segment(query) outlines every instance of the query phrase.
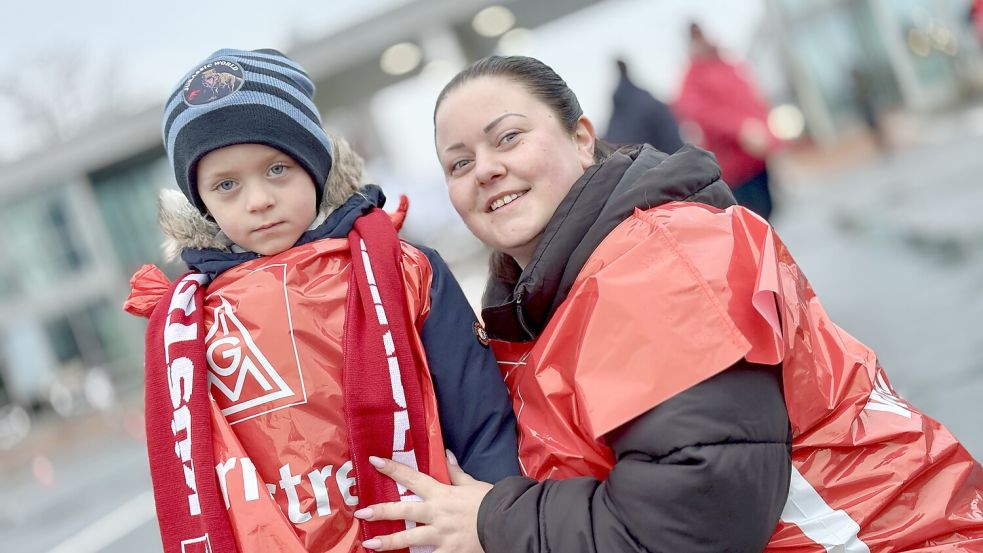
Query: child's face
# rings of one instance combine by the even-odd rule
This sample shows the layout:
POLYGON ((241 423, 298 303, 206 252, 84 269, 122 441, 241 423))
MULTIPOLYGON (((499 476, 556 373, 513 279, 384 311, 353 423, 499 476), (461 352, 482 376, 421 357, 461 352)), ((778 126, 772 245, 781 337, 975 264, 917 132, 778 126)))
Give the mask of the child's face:
POLYGON ((316 218, 316 190, 310 175, 292 157, 272 147, 256 144, 238 144, 211 151, 202 158, 197 167, 198 192, 208 211, 225 234, 240 247, 264 255, 273 255, 291 248, 316 218))

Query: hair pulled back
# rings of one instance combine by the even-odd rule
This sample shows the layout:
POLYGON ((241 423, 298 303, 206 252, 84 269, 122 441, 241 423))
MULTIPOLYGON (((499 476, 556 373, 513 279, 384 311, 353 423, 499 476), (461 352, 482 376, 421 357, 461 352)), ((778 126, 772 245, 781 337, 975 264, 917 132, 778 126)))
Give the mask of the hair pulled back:
POLYGON ((550 67, 538 59, 524 56, 488 56, 475 62, 457 74, 443 89, 437 99, 434 111, 434 119, 439 108, 447 95, 467 82, 483 77, 501 77, 509 79, 524 87, 528 92, 551 108, 560 121, 561 126, 571 134, 576 130, 577 124, 583 112, 577 97, 564 80, 550 67))

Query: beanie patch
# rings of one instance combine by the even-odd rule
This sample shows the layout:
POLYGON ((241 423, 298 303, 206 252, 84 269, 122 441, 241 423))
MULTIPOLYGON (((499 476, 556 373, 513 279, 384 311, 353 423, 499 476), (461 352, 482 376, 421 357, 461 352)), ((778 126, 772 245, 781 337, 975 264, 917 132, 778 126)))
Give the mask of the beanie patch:
POLYGON ((197 69, 188 80, 183 89, 183 97, 185 102, 190 105, 201 105, 221 99, 237 91, 242 87, 244 80, 242 68, 234 62, 227 60, 218 60, 206 64, 197 69))

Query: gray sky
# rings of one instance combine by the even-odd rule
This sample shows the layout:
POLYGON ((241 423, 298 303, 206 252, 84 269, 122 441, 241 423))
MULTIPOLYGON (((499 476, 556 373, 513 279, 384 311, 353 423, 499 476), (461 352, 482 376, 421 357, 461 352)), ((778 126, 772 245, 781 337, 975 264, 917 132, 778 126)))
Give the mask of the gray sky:
MULTIPOLYGON (((171 87, 190 66, 221 47, 251 48, 270 47, 285 49, 410 0, 310 1, 292 0, 241 0, 225 2, 174 0, 166 2, 40 0, 6 8, 8 15, 0 28, 0 51, 10 54, 0 58, 0 76, 40 70, 53 58, 68 56, 93 75, 93 91, 108 90, 120 98, 122 109, 136 109, 162 103, 171 87), (8 17, 15 8, 17 17, 8 17)), ((673 97, 685 63, 685 24, 695 17, 727 48, 741 54, 749 47, 762 15, 762 0, 609 0, 538 29, 524 53, 542 58, 564 76, 579 96, 586 112, 602 130, 606 121, 615 74, 610 58, 621 54, 631 62, 635 80, 663 97, 673 97)), ((373 110, 392 158, 388 168, 412 180, 433 178, 436 165, 428 145, 433 134, 430 119, 433 99, 443 82, 421 78, 402 83, 375 96, 373 110)), ((0 158, 6 158, 31 142, 4 100, 0 97, 0 158)))
MULTIPOLYGON (((76 60, 83 73, 103 82, 92 83, 92 90, 108 89, 122 100, 121 108, 131 110, 162 103, 170 89, 189 68, 215 50, 226 47, 249 49, 268 47, 287 49, 293 44, 322 36, 336 29, 408 0, 323 0, 316 2, 297 0, 238 0, 231 2, 172 0, 168 2, 113 0, 90 0, 83 2, 64 0, 38 0, 3 4, 4 15, 0 30, 0 77, 24 72, 47 75, 45 64, 59 63, 58 58, 76 60)), ((3 159, 29 145, 30 139, 4 99, 0 98, 0 147, 3 159)))

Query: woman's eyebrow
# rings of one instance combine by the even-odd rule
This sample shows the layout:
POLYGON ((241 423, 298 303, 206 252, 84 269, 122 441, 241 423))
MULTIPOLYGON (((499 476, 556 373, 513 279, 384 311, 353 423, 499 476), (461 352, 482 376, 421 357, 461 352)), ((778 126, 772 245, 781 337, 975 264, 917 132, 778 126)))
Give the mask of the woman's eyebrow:
POLYGON ((516 116, 525 118, 526 116, 522 114, 516 113, 508 112, 496 118, 483 128, 483 133, 487 134, 491 130, 502 120, 507 117, 512 116, 516 116))
MULTIPOLYGON (((526 118, 526 116, 518 113, 508 112, 496 118, 483 128, 483 133, 486 134, 492 130, 497 124, 507 117, 512 116, 516 116, 526 118)), ((464 147, 464 143, 460 142, 449 146, 443 151, 447 152, 464 147)))

